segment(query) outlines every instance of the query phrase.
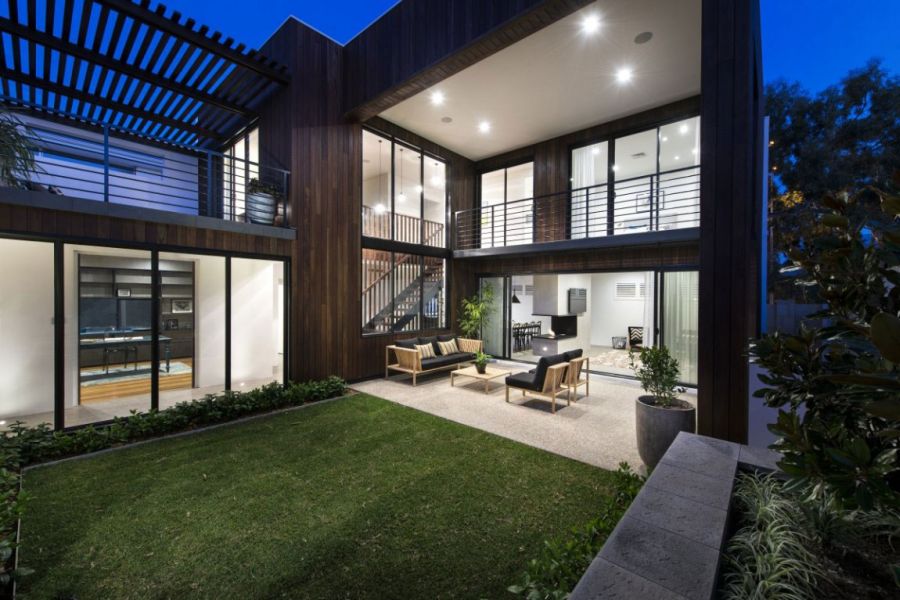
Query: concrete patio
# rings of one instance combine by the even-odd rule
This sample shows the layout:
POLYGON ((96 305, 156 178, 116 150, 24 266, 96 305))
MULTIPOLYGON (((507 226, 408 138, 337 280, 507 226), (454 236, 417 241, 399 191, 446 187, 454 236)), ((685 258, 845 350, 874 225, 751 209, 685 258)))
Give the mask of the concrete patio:
MULTIPOLYGON (((643 392, 636 381, 596 375, 591 375, 590 396, 584 397, 584 387, 580 387, 580 399, 567 407, 563 393, 557 403, 557 413, 552 415, 549 401, 531 398, 523 399, 520 392, 510 390, 510 404, 505 403, 503 378, 492 381, 489 392, 484 394, 481 381, 458 378, 455 387, 451 387, 449 371, 419 378, 417 387, 413 387, 409 377, 400 375, 357 383, 353 388, 397 403, 605 469, 615 469, 620 462, 628 462, 634 470, 645 471, 637 452, 635 434, 635 399, 643 392)), ((531 366, 519 363, 500 361, 491 366, 509 369, 514 373, 528 370, 531 366)), ((682 397, 693 402, 696 395, 691 391, 682 397)))

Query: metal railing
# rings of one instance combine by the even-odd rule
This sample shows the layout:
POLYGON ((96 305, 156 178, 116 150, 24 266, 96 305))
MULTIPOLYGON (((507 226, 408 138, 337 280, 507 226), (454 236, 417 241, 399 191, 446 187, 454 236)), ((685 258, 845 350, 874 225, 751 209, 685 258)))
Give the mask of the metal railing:
POLYGON ((632 178, 531 198, 455 212, 455 249, 466 250, 580 239, 698 227, 700 219, 700 166, 693 166, 656 174, 632 178))
POLYGON ((25 129, 34 147, 36 169, 25 173, 17 173, 15 187, 46 192, 74 198, 193 215, 200 215, 232 221, 289 227, 286 205, 289 188, 289 171, 255 163, 215 151, 146 144, 111 136, 109 126, 101 125, 99 133, 68 127, 62 128, 29 120, 25 129))
POLYGON ((393 220, 393 236, 394 241, 440 247, 444 247, 444 223, 397 213, 392 214, 387 211, 380 211, 364 204, 362 208, 363 236, 385 239, 391 239, 392 232, 391 228, 393 220))

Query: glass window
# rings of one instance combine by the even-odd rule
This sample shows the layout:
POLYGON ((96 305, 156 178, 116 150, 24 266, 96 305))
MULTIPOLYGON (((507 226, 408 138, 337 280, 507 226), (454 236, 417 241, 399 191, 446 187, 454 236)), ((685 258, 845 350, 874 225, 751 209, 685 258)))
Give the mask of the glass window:
POLYGON ((225 302, 225 257, 169 253, 159 253, 159 264, 161 292, 159 306, 160 381, 159 406, 162 410, 179 402, 201 398, 208 394, 222 392, 225 388, 225 333, 226 325, 225 302))
POLYGON ((570 209, 570 238, 574 239, 607 235, 607 186, 609 163, 608 142, 601 142, 572 150, 572 193, 570 209))
POLYGON ((680 372, 680 381, 689 384, 697 384, 699 326, 698 322, 699 308, 699 275, 697 271, 686 271, 684 272, 667 272, 663 274, 662 321, 662 342, 669 350, 674 358, 678 360, 680 372))
POLYGON ((480 225, 481 247, 486 248, 530 243, 534 240, 533 189, 533 161, 504 169, 500 169, 482 174, 480 192, 481 214, 480 225))
POLYGON ((4 293, 0 293, 0 405, 0 428, 19 420, 29 425, 54 422, 54 248, 52 243, 4 239, 0 239, 0 279, 4 286, 4 293))
POLYGON ((394 240, 406 243, 421 244, 423 186, 422 181, 422 154, 416 150, 396 144, 394 154, 394 184, 395 190, 394 201, 394 240))
POLYGON ((419 150, 364 129, 362 141, 363 153, 362 210, 363 236, 438 247, 446 247, 446 164, 438 158, 426 156, 419 150))
POLYGON ((446 260, 434 257, 424 257, 422 323, 423 329, 436 329, 446 327, 446 313, 445 309, 447 301, 446 294, 446 260))
MULTIPOLYGON (((68 427, 104 421, 129 415, 132 410, 145 412, 151 408, 152 356, 152 323, 156 317, 152 312, 152 265, 150 252, 106 247, 65 245, 64 252, 66 326, 65 330, 66 384, 64 425, 68 427)), ((176 372, 160 372, 160 385, 176 372)))
POLYGON ((658 212, 656 228, 662 230, 699 226, 700 166, 700 117, 695 117, 660 127, 660 152, 659 157, 660 167, 658 212))
POLYGON ((446 260, 439 258, 369 249, 363 248, 362 253, 362 313, 363 333, 370 334, 374 333, 407 332, 446 327, 446 260))
POLYGON ((281 382, 284 378, 283 352, 284 348, 284 262, 233 257, 231 264, 231 361, 232 389, 237 391, 252 389, 271 382, 281 382))
POLYGON ((424 236, 423 243, 429 246, 446 247, 445 229, 446 213, 446 166, 444 162, 438 159, 426 156, 424 163, 424 203, 423 207, 424 219, 424 236))

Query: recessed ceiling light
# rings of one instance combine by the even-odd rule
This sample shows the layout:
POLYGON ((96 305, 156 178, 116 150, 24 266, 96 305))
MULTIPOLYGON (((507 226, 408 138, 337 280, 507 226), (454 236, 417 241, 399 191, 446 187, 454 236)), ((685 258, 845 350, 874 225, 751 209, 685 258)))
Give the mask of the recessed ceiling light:
POLYGON ((445 99, 444 94, 440 91, 437 90, 431 93, 431 103, 436 106, 440 106, 444 103, 445 99))
POLYGON ((674 158, 675 162, 676 161, 680 160, 680 156, 679 155, 675 155, 674 158))
POLYGON ((594 147, 592 150, 592 154, 595 155, 595 156, 600 154, 600 148, 598 147, 594 147))
POLYGON ((619 69, 616 73, 616 79, 619 84, 625 84, 630 82, 633 77, 633 73, 632 68, 624 67, 619 69))
POLYGON ((688 133, 689 129, 688 125, 684 124, 682 124, 679 128, 679 133, 683 135, 684 135, 688 133))
POLYGON ((662 142, 664 142, 668 141, 668 137, 666 136, 662 136, 661 139, 662 142))
POLYGON ((692 150, 692 154, 696 155, 698 152, 699 151, 695 148, 693 149, 692 150))
POLYGON ((618 165, 614 164, 612 167, 613 172, 618 170, 618 165))
POLYGON ((479 131, 482 133, 486 133, 490 132, 491 128, 491 123, 487 121, 481 121, 478 126, 479 131))
POLYGON ((416 193, 422 193, 423 189, 423 186, 419 185, 417 185, 416 188, 416 193))
POLYGON ((583 32, 589 34, 593 34, 599 31, 601 24, 599 16, 595 14, 590 14, 585 17, 582 21, 582 28, 583 32))
POLYGON ((405 194, 401 192, 397 196, 397 200, 398 202, 403 203, 405 202, 407 198, 405 194))
POLYGON ((439 186, 442 182, 442 180, 439 176, 435 175, 430 178, 430 181, 431 185, 435 186, 439 186))
POLYGON ((377 214, 381 214, 385 213, 386 209, 385 205, 381 203, 375 205, 374 209, 377 214))

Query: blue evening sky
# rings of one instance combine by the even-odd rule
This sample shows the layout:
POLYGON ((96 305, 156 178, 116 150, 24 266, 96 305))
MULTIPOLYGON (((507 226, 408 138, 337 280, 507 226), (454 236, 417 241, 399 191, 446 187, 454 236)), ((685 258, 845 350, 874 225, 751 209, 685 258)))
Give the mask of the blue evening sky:
MULTIPOLYGON (((862 66, 872 57, 880 57, 891 72, 900 74, 900 0, 760 0, 762 11, 764 67, 766 81, 782 78, 799 81, 811 91, 818 91, 836 81, 851 69, 862 66)), ((397 0, 257 0, 249 3, 245 0, 166 0, 166 5, 250 46, 259 47, 291 13, 338 42, 345 43, 395 4, 397 0)))

